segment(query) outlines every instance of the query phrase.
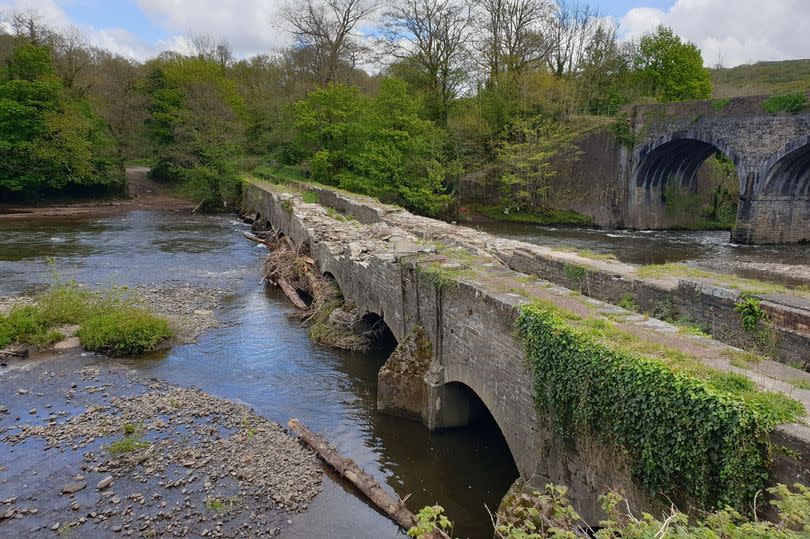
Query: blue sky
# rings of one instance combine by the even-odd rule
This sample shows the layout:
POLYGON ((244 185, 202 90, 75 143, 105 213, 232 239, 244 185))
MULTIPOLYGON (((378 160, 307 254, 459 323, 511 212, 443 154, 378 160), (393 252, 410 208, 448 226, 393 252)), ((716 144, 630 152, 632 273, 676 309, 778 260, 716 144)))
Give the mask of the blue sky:
MULTIPOLYGON (((64 10, 75 24, 92 26, 97 28, 112 27, 118 27, 126 29, 144 40, 153 40, 166 39, 170 33, 160 26, 159 21, 151 20, 138 5, 137 0, 71 0, 61 4, 64 10)), ((673 5, 674 0, 604 0, 592 2, 608 15, 620 18, 631 9, 642 5, 646 7, 661 9, 668 9, 673 5)))
MULTIPOLYGON (((289 43, 289 36, 279 27, 277 13, 280 6, 293 0, 0 0, 0 11, 23 8, 39 11, 45 22, 57 27, 75 25, 95 44, 126 56, 143 59, 166 49, 182 50, 189 35, 209 34, 229 41, 239 56, 270 52, 289 43)), ((620 36, 626 40, 654 29, 659 23, 668 25, 684 38, 697 44, 703 52, 704 60, 709 65, 723 64, 729 66, 757 61, 810 57, 810 0, 579 0, 591 3, 620 23, 620 36), (767 18, 763 17, 763 4, 767 4, 767 18)))

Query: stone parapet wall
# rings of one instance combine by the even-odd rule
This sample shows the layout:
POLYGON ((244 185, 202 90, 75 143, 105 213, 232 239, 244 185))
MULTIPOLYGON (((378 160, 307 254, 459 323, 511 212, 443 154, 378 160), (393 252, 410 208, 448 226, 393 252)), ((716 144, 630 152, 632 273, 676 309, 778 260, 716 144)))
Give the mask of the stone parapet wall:
MULTIPOLYGON (((726 288, 687 278, 648 279, 637 277, 638 267, 611 260, 594 260, 572 253, 499 237, 483 232, 412 214, 395 206, 387 205, 366 197, 360 197, 309 184, 300 185, 318 194, 320 203, 333 208, 366 224, 381 222, 403 229, 425 240, 441 242, 447 245, 473 249, 490 254, 515 271, 537 276, 595 298, 615 304, 628 297, 632 298, 644 312, 655 312, 666 302, 671 302, 677 314, 687 317, 727 344, 745 348, 751 346, 751 337, 741 330, 741 320, 734 308, 742 293, 739 289, 726 288), (586 278, 581 281, 571 277, 570 266, 581 266, 587 270, 586 278)), ((799 365, 810 372, 810 298, 795 298, 791 304, 784 304, 784 298, 772 295, 760 295, 763 307, 770 315, 775 336, 772 350, 776 358, 786 363, 799 365)))

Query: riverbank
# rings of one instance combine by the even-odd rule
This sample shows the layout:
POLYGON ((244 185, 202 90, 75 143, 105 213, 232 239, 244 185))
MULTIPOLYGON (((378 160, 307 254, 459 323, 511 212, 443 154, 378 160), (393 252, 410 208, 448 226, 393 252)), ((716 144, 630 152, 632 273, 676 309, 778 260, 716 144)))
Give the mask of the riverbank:
POLYGON ((149 168, 140 166, 126 168, 126 174, 128 189, 128 197, 119 199, 47 204, 39 206, 25 206, 17 204, 0 204, 0 221, 11 221, 41 219, 85 218, 102 217, 121 214, 129 211, 146 209, 172 211, 192 211, 197 204, 193 201, 180 197, 165 186, 151 180, 148 176, 149 168))
POLYGON ((277 425, 254 412, 249 406, 213 396, 205 392, 139 376, 126 365, 107 362, 106 358, 92 354, 69 353, 33 361, 14 361, 0 378, 0 463, 0 529, 9 536, 44 537, 74 533, 84 536, 135 535, 139 536, 268 537, 289 524, 288 514, 303 511, 321 488, 322 471, 316 457, 277 425))

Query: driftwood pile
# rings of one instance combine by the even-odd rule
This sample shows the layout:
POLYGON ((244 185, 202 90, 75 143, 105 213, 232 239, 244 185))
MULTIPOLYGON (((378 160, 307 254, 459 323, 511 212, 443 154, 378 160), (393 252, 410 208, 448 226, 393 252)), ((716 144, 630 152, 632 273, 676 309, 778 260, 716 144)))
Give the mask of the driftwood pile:
POLYGON ((291 302, 299 311, 298 316, 302 319, 307 319, 320 310, 334 295, 332 283, 317 271, 314 261, 303 246, 296 246, 289 238, 273 230, 254 234, 245 232, 244 236, 250 240, 267 246, 269 253, 262 267, 263 280, 281 289, 291 302))

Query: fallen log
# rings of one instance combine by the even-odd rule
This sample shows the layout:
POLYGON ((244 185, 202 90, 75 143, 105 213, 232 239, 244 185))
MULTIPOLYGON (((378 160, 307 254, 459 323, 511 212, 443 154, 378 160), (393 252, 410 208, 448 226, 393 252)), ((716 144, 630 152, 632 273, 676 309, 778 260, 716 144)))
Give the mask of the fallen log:
POLYGON ((301 310, 305 310, 308 308, 307 304, 303 301, 295 289, 291 286, 287 282, 283 277, 279 276, 275 279, 278 286, 279 286, 295 307, 301 310))
MULTIPOLYGON (((290 419, 288 423, 289 428, 297 435, 326 462, 359 489, 367 498, 388 515, 404 529, 409 529, 417 524, 416 518, 407 508, 402 499, 396 499, 392 496, 372 477, 356 464, 353 460, 340 456, 323 438, 309 430, 296 419, 290 419)), ((448 534, 438 531, 423 538, 428 539, 449 539, 448 534)))
POLYGON ((0 351, 0 358, 4 359, 15 358, 23 358, 28 357, 29 353, 28 349, 23 349, 16 351, 0 351))
POLYGON ((191 214, 196 214, 196 212, 200 210, 206 200, 207 199, 204 199, 199 202, 199 204, 192 210, 191 214))
POLYGON ((254 242, 264 245, 268 247, 272 247, 273 245, 272 243, 266 240, 252 234, 248 232, 243 232, 243 236, 247 239, 254 242))

